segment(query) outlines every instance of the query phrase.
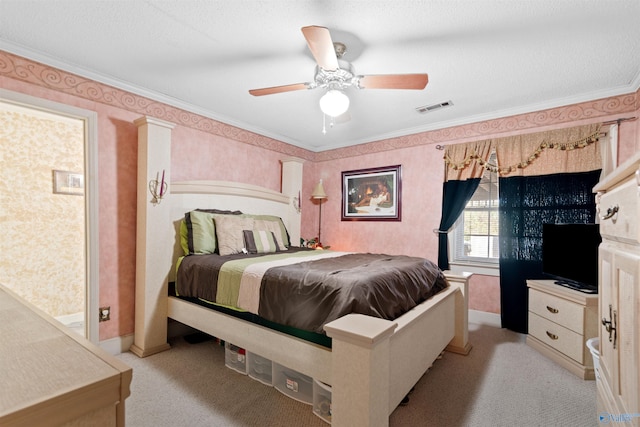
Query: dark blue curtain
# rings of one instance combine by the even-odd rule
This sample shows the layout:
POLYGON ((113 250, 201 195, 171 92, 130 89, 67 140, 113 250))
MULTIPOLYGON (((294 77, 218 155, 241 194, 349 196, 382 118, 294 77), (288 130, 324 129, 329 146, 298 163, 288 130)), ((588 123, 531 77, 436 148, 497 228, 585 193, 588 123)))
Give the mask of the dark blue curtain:
POLYGON ((542 237, 542 224, 547 223, 595 223, 595 197, 592 190, 600 178, 600 170, 580 173, 565 173, 540 176, 499 178, 499 232, 501 307, 502 327, 526 334, 528 330, 528 293, 526 283, 527 279, 543 278, 541 257, 542 237))
POLYGON ((473 195, 479 185, 481 178, 472 178, 462 181, 455 180, 443 182, 443 192, 442 215, 439 227, 438 248, 438 265, 441 270, 449 270, 448 245, 448 231, 453 225, 463 211, 467 203, 473 195))

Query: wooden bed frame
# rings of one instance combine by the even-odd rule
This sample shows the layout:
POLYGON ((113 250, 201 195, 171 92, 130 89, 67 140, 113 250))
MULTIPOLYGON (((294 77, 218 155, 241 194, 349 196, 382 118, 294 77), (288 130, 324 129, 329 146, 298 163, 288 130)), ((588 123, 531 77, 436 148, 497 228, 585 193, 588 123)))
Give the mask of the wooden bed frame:
POLYGON ((234 344, 277 363, 332 386, 332 424, 336 426, 368 425, 373 426, 388 426, 388 417, 444 349, 466 355, 471 347, 468 341, 468 282, 470 275, 445 273, 451 286, 394 321, 355 314, 348 315, 325 325, 325 331, 332 340, 332 350, 168 295, 168 282, 175 278, 175 261, 182 252, 179 242, 179 222, 187 211, 198 208, 236 209, 244 212, 277 215, 283 219, 294 244, 300 237, 300 213, 294 208, 293 197, 298 195, 302 184, 302 160, 285 158, 282 162, 282 193, 252 185, 217 181, 171 182, 168 192, 159 203, 152 203, 148 184, 161 172, 170 183, 170 152, 171 124, 145 117, 135 122, 139 127, 137 268, 136 279, 136 316, 133 351, 141 358, 167 349, 167 320, 171 319, 234 344))

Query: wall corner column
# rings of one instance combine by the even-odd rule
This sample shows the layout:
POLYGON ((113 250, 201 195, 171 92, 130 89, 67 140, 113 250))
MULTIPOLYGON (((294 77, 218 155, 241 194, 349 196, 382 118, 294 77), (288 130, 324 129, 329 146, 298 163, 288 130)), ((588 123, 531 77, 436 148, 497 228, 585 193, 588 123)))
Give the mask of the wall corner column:
POLYGON ((168 276, 171 265, 172 251, 170 221, 170 200, 171 164, 171 134, 174 124, 146 116, 133 121, 138 128, 137 212, 136 253, 135 318, 134 343, 130 350, 141 358, 163 351, 170 347, 167 341, 167 310, 168 276), (155 201, 150 189, 150 182, 157 180, 167 184, 162 193, 162 197, 155 201))
POLYGON ((301 200, 302 194, 303 166, 304 160, 294 157, 290 157, 281 160, 282 166, 282 174, 281 193, 290 197, 289 216, 287 224, 287 229, 290 235, 291 246, 300 246, 301 224, 301 200))

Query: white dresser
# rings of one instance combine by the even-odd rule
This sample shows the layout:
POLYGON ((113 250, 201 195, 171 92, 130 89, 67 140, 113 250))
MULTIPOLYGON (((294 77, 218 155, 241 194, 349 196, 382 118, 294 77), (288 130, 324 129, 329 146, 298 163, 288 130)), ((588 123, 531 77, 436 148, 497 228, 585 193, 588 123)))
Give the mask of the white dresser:
POLYGON ((594 188, 600 219, 600 231, 603 239, 599 253, 600 273, 599 290, 600 294, 599 315, 600 361, 597 381, 598 415, 601 420, 636 426, 640 425, 640 228, 639 220, 640 200, 640 151, 606 177, 594 188))
POLYGON ((21 299, 0 284, 0 382, 0 427, 31 427, 46 426, 75 427, 85 426, 106 427, 125 426, 124 400, 129 396, 132 371, 130 367, 21 299))
POLYGON ((594 379, 593 359, 589 350, 586 346, 586 340, 598 335, 598 295, 584 293, 555 284, 553 280, 527 280, 527 285, 529 289, 529 303, 527 344, 534 348, 578 376, 584 379, 594 379))

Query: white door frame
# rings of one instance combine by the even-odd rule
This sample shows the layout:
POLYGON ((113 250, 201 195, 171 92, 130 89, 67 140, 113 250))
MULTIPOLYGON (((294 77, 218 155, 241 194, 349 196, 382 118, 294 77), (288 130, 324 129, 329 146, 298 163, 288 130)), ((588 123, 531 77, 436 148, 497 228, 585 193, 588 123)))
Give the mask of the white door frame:
POLYGON ((95 344, 99 344, 99 287, 98 200, 98 153, 97 112, 83 109, 11 91, 0 89, 0 102, 17 105, 24 107, 81 120, 84 122, 84 144, 85 212, 85 317, 85 336, 95 344))

